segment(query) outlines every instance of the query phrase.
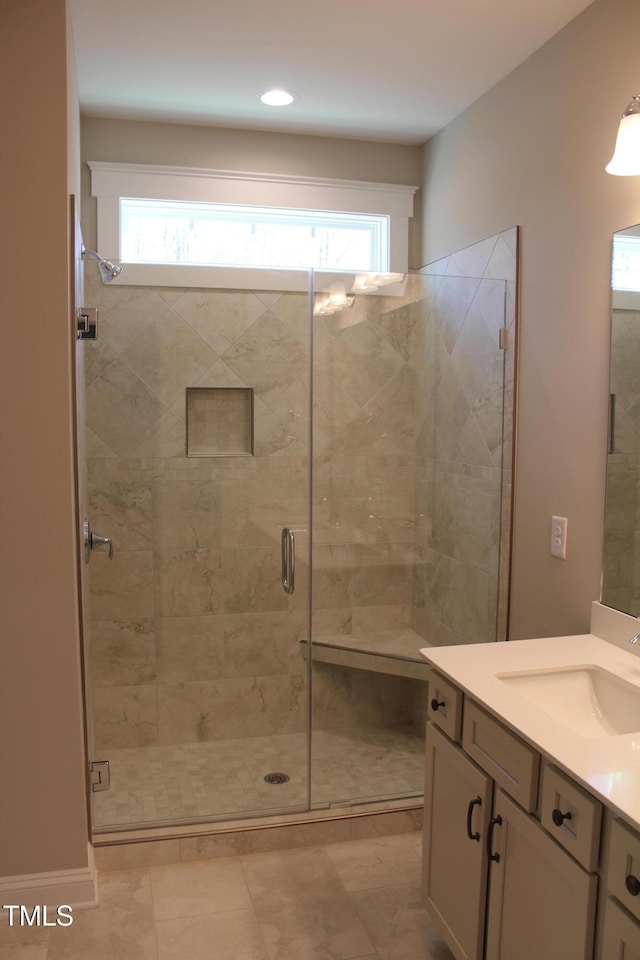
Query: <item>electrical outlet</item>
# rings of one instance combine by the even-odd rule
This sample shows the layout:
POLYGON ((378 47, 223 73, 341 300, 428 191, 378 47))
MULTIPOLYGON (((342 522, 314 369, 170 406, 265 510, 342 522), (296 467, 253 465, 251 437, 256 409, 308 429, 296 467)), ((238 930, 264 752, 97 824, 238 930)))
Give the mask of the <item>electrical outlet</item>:
POLYGON ((567 531, 568 521, 565 517, 552 516, 551 521, 551 527, 550 550, 552 556, 562 559, 566 559, 567 531))

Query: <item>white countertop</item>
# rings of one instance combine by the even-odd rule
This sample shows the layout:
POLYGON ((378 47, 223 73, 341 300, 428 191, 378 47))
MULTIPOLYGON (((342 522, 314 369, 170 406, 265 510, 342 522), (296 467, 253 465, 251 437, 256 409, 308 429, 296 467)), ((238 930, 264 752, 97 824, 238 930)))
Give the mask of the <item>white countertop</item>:
MULTIPOLYGON (((583 736, 565 727, 539 707, 531 703, 497 676, 502 673, 589 666, 599 667, 636 686, 640 696, 640 657, 633 647, 624 648, 618 639, 612 641, 592 634, 460 646, 423 648, 420 652, 432 665, 484 707, 632 824, 640 827, 640 732, 619 735, 583 736)), ((623 625, 623 632, 627 639, 634 633, 623 625)), ((637 619, 625 618, 630 622, 638 625, 637 619)))

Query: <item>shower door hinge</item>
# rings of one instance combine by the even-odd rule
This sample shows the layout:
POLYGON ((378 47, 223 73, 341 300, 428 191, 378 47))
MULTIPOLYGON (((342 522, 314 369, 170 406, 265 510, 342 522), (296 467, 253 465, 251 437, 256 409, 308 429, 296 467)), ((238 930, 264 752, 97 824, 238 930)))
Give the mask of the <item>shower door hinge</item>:
POLYGON ((97 308, 89 307, 80 307, 76 313, 76 319, 77 325, 76 329, 77 335, 77 339, 89 339, 93 340, 97 339, 97 328, 98 312, 97 308))
POLYGON ((109 790, 110 786, 110 771, 108 759, 101 761, 92 761, 89 763, 90 779, 90 784, 92 792, 96 792, 109 790))
POLYGON ((499 332, 499 349, 504 350, 508 349, 508 331, 506 327, 502 327, 499 332))

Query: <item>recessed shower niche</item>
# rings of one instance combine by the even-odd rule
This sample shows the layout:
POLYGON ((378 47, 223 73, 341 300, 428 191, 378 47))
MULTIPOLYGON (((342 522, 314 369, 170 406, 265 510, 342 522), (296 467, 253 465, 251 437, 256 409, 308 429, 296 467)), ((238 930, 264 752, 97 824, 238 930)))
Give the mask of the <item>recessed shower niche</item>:
POLYGON ((225 388, 211 387, 205 388, 191 387, 186 389, 186 435, 187 457, 198 457, 253 456, 253 389, 243 387, 225 388))

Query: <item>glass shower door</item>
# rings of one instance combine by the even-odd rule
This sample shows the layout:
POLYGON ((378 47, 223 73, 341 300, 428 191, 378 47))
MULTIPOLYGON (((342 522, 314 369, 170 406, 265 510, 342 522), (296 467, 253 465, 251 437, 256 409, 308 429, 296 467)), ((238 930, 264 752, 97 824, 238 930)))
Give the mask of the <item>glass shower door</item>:
POLYGON ((278 289, 249 291, 101 285, 88 276, 85 302, 100 307, 99 338, 86 343, 87 464, 91 526, 114 542, 113 560, 103 549, 94 550, 89 568, 90 602, 86 661, 92 708, 93 759, 110 761, 111 789, 94 795, 94 828, 96 832, 232 818, 308 807, 308 712, 309 666, 301 641, 308 638, 309 564, 309 312, 305 273, 278 289), (295 537, 295 592, 283 590, 282 528, 292 529, 295 537))
POLYGON ((504 336, 506 282, 498 279, 427 275, 387 276, 314 274, 312 609, 313 705, 311 802, 314 807, 417 796, 423 789, 427 665, 419 650, 426 646, 495 641, 499 636, 500 550, 509 530, 500 524, 509 518, 507 487, 511 462, 505 456, 505 346, 504 336))

